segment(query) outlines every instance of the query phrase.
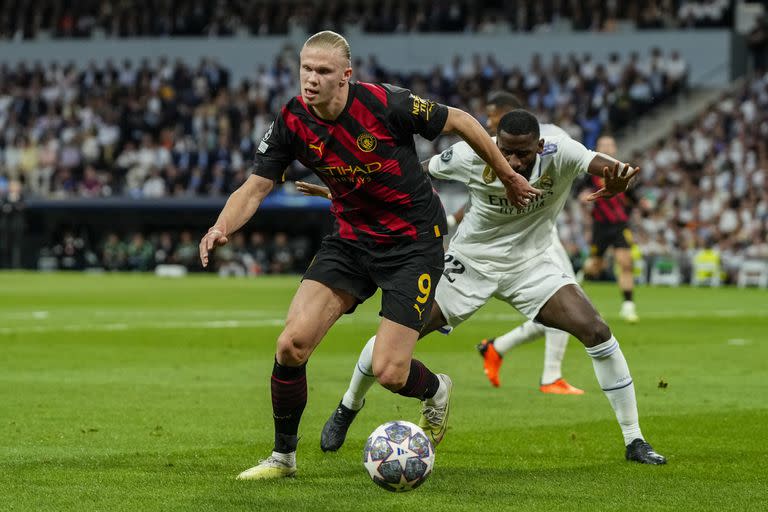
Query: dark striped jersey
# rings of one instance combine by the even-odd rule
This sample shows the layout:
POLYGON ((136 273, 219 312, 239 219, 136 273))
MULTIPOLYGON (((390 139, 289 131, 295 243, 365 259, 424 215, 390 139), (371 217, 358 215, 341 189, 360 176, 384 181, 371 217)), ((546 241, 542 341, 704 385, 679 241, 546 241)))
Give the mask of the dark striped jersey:
MULTIPOLYGON (((630 205, 630 200, 629 193, 621 193, 609 198, 599 198, 594 201, 592 212, 593 221, 604 224, 617 224, 626 223, 629 218, 628 212, 630 205)), ((595 192, 603 187, 603 178, 598 176, 590 175, 590 184, 595 192)))
POLYGON ((441 133, 448 116, 447 107, 414 95, 408 90, 394 86, 351 82, 346 106, 336 120, 329 121, 318 118, 299 96, 291 99, 282 109, 260 143, 252 170, 254 174, 278 181, 282 179, 285 169, 295 159, 312 170, 330 188, 332 195, 331 210, 336 219, 334 235, 349 240, 380 244, 387 244, 439 237, 446 231, 444 210, 428 176, 422 171, 413 140, 414 133, 431 140, 441 133))

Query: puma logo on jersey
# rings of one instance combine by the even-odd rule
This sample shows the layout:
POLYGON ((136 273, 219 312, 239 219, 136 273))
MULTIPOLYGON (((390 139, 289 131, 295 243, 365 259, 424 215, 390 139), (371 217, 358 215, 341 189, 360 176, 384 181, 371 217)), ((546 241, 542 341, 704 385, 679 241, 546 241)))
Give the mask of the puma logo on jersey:
POLYGON ((419 316, 419 320, 422 320, 422 316, 424 311, 424 309, 420 309, 417 304, 413 304, 413 306, 416 310, 417 311, 419 316))
POLYGON ((315 150, 318 154, 318 156, 322 158, 323 148, 324 150, 324 143, 321 141, 318 145, 310 144, 307 146, 311 149, 315 150))

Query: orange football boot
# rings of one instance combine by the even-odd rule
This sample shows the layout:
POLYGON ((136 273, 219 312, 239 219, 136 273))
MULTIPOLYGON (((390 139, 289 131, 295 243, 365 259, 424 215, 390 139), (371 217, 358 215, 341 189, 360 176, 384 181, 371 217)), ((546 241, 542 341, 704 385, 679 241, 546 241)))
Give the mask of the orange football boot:
POLYGON ((561 378, 549 384, 541 384, 539 390, 544 393, 567 395, 580 395, 584 394, 584 390, 571 386, 565 379, 561 378))
POLYGON ((502 356, 495 350, 493 343, 493 339, 488 340, 484 339, 477 345, 477 349, 484 360, 484 371, 492 386, 496 387, 500 387, 499 370, 503 361, 502 356))

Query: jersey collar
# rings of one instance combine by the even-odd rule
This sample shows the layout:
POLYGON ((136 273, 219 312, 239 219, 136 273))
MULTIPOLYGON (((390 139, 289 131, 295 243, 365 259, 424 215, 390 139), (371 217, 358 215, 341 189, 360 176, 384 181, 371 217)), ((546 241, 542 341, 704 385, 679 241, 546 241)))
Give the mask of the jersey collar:
POLYGON ((541 177, 541 155, 537 154, 536 159, 533 170, 529 179, 529 184, 534 182, 541 177))
POLYGON ((311 114, 316 121, 330 125, 336 124, 341 117, 348 111, 353 101, 357 91, 357 84, 354 82, 349 82, 348 87, 348 97, 344 108, 336 119, 332 120, 323 119, 316 114, 314 109, 311 105, 307 105, 304 101, 301 95, 298 96, 299 100, 307 111, 311 114))

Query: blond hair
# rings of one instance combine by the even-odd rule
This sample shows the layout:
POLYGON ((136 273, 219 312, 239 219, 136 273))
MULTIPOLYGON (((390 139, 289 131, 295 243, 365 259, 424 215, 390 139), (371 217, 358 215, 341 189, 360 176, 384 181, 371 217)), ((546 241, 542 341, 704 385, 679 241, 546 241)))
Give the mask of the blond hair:
POLYGON ((303 47, 320 47, 339 51, 341 55, 351 62, 351 53, 349 44, 345 38, 339 34, 330 30, 326 30, 317 33, 308 38, 303 47))

